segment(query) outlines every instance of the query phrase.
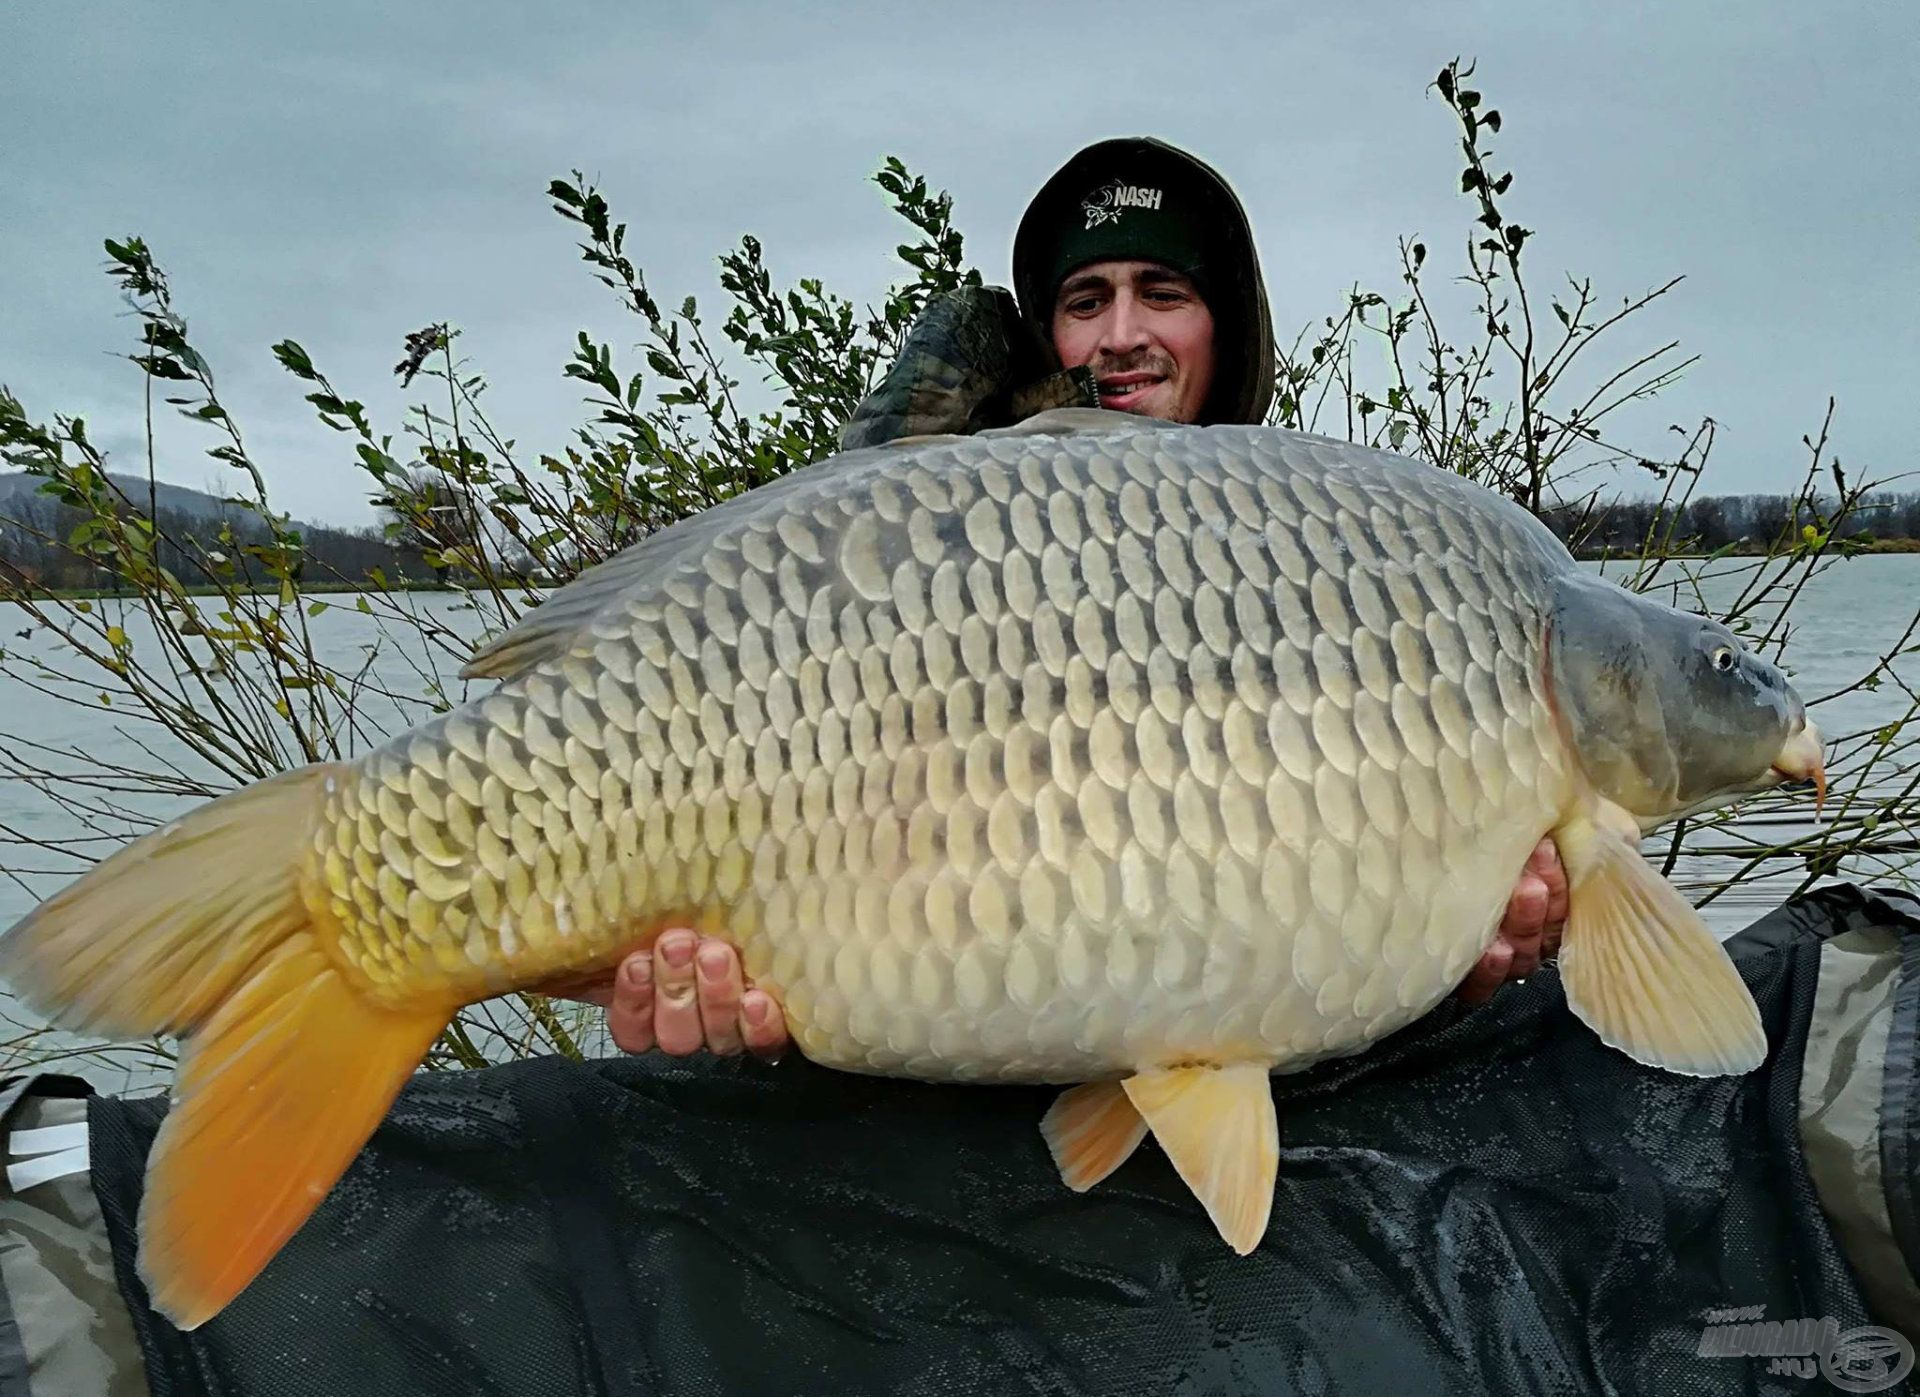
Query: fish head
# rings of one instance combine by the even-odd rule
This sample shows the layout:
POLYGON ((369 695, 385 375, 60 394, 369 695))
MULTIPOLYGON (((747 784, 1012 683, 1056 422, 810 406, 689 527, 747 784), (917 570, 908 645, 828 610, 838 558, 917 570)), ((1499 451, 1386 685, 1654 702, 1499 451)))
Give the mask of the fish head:
POLYGON ((1548 679, 1555 710, 1570 746, 1596 791, 1636 815, 1645 828, 1788 782, 1811 782, 1824 800, 1824 747, 1803 702, 1779 668, 1752 651, 1725 624, 1664 605, 1587 574, 1569 574, 1556 587, 1548 635, 1548 679))

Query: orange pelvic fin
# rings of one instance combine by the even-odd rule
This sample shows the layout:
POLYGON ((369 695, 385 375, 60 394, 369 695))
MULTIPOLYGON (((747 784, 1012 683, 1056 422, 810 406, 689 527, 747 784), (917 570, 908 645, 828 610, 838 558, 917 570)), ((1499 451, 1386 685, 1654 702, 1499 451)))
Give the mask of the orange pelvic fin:
POLYGON ((1240 1255, 1253 1251, 1266 1231, 1273 1201, 1278 1159, 1278 1129, 1267 1065, 1242 1062, 1228 1066, 1193 1066, 1146 1072, 1126 1080, 1122 1086, 1178 1172, 1199 1199, 1225 1241, 1240 1255))
POLYGON ((218 1312, 251 1281, 310 1214, 347 1168, 450 1017, 450 1009, 432 1007, 395 1011, 373 1005, 348 984, 308 934, 280 944, 188 1040, 175 1087, 176 1104, 154 1144, 139 1221, 140 1268, 154 1306, 184 1330, 194 1328, 218 1312))
POLYGON ((1119 1082, 1104 1082, 1081 1085, 1062 1092, 1041 1122, 1042 1134, 1067 1186, 1077 1192, 1084 1192, 1106 1177, 1132 1154, 1147 1132, 1147 1124, 1119 1082))
POLYGON ((1695 1076, 1740 1075, 1763 1063, 1770 1049, 1758 1007, 1727 952, 1693 907, 1641 856, 1634 817, 1602 800, 1593 813, 1576 815, 1554 831, 1569 878, 1569 914, 1558 962, 1570 1009, 1608 1045, 1645 1064, 1695 1076))

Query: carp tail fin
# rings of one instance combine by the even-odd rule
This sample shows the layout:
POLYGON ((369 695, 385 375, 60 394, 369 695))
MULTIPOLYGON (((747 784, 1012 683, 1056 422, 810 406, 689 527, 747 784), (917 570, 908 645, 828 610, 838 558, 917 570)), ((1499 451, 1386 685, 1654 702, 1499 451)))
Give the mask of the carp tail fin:
POLYGON ((452 1014, 441 1005, 392 1010, 373 1004, 346 980, 310 935, 277 946, 189 1038, 178 1071, 174 1106, 154 1143, 139 1220, 140 1269, 154 1306, 182 1329, 193 1329, 216 1313, 246 1286, 308 1217, 349 1166, 452 1014))
POLYGON ((452 1014, 449 1004, 387 1009, 348 982, 316 927, 301 883, 326 786, 346 768, 323 763, 287 772, 219 797, 135 841, 50 899, 0 937, 0 974, 27 1004, 61 1027, 118 1039, 177 1034, 183 1039, 171 1110, 153 1145, 140 1213, 140 1268, 156 1307, 182 1328, 194 1327, 218 1311, 260 1270, 339 1178, 452 1014))
POLYGON ((302 767, 229 792, 140 837, 43 902, 0 938, 0 976, 25 1003, 57 1027, 118 1038, 185 1033, 206 1017, 270 948, 307 928, 310 918, 299 888, 300 870, 326 782, 343 769, 329 764, 302 767))

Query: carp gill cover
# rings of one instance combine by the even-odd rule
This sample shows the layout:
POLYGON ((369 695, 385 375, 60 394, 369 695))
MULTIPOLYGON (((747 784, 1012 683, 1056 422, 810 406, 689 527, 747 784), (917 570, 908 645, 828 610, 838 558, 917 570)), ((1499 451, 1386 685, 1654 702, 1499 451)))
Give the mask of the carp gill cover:
POLYGON ((782 998, 796 1043, 813 1061, 861 1073, 1067 1085, 1042 1126, 1067 1186, 1092 1187, 1152 1132, 1232 1247, 1251 1251, 1267 1228, 1278 1153, 1269 1075, 1363 1048, 1440 1003, 1492 941, 1513 878, 1543 834, 1558 840, 1571 885, 1561 970, 1570 1008, 1606 1042, 1642 1062, 1696 1075, 1750 1071, 1768 1051, 1753 1000, 1708 928, 1638 854, 1638 836, 1667 818, 1796 778, 1825 782, 1819 737, 1783 676, 1718 626, 1590 578, 1531 514, 1464 479, 1381 452, 1273 428, 1178 428, 1114 413, 1070 409, 976 437, 926 438, 840 455, 675 525, 583 575, 478 654, 465 672, 500 686, 352 761, 301 768, 221 797, 131 844, 37 909, 0 941, 0 971, 30 1004, 62 1025, 115 1036, 183 1035, 174 1106, 154 1147, 141 1218, 141 1266, 156 1308, 184 1327, 203 1323, 249 1282, 337 1181, 452 1014, 466 1002, 604 971, 670 924, 691 924, 736 940, 751 978, 782 998))

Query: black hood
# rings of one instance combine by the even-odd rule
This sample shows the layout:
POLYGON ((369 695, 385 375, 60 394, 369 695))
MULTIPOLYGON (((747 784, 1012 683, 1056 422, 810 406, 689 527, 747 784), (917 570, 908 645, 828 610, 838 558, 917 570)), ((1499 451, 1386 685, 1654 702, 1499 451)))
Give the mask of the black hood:
POLYGON ((1051 310, 1057 283, 1053 277, 1063 236, 1078 233, 1087 220, 1097 217, 1089 194, 1142 184, 1150 177, 1181 185, 1202 200, 1207 248, 1196 275, 1215 321, 1217 364, 1214 384, 1200 422, 1256 424, 1264 420, 1274 393, 1274 357, 1270 312, 1248 218, 1236 194, 1220 174, 1198 158, 1155 138, 1139 137, 1100 141, 1075 154, 1047 181, 1028 206, 1016 233, 1012 255, 1014 290, 1027 323, 1051 355, 1051 310))

